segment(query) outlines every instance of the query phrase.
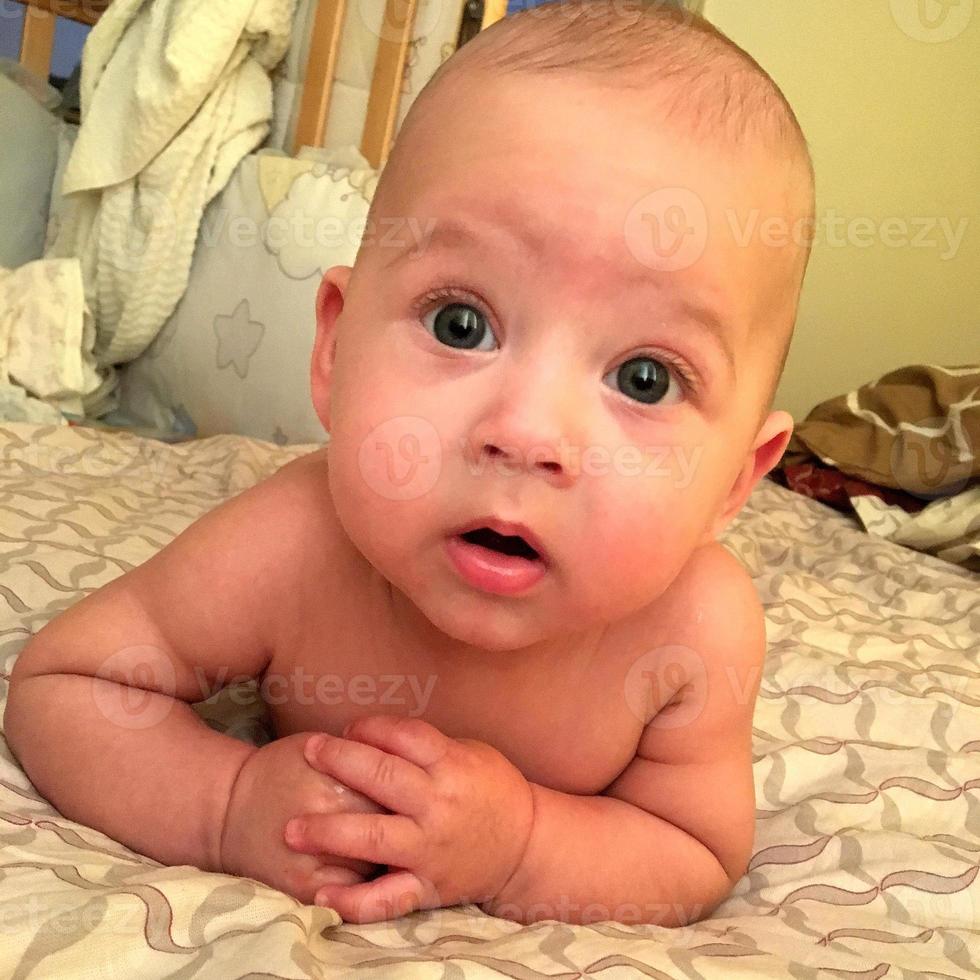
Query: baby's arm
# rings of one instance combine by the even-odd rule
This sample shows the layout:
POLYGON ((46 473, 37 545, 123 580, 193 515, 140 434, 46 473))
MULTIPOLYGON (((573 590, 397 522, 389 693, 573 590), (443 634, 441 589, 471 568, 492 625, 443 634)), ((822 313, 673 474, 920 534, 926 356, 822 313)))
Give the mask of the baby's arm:
POLYGON ((673 641, 691 648, 705 672, 682 679, 675 698, 647 725, 633 760, 600 797, 571 796, 532 783, 535 812, 532 833, 521 864, 501 893, 483 907, 494 914, 528 923, 546 917, 578 922, 602 919, 680 926, 705 918, 726 898, 749 864, 754 840, 755 801, 751 756, 751 722, 765 654, 765 617, 752 580, 734 557, 718 550, 691 593, 705 597, 703 620, 673 641))
POLYGON ((233 678, 257 677, 267 665, 275 641, 274 626, 284 614, 298 541, 316 532, 315 515, 297 519, 298 461, 205 515, 154 557, 77 603, 43 627, 21 652, 12 673, 4 722, 6 739, 34 784, 61 812, 167 864, 191 864, 205 869, 220 870, 220 836, 229 796, 237 776, 255 748, 209 728, 190 707, 233 678))

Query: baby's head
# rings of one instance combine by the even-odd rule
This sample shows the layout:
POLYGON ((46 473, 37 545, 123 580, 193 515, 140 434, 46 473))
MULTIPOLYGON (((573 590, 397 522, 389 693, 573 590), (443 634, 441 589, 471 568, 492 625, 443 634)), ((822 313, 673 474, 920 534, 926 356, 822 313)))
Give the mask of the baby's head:
MULTIPOLYGON (((755 275, 755 288, 775 288, 780 307, 746 317, 753 352, 764 367, 761 383, 754 386, 758 428, 770 410, 790 345, 800 291, 809 258, 814 207, 814 173, 806 141, 793 110, 774 81, 754 59, 703 18, 666 0, 562 0, 522 11, 484 30, 445 63, 421 92, 405 122, 374 199, 370 219, 405 214, 406 195, 418 195, 420 180, 448 180, 440 161, 446 148, 433 140, 433 126, 451 142, 453 118, 471 116, 464 138, 472 139, 486 123, 471 96, 509 82, 510 93, 499 100, 510 119, 526 107, 543 143, 553 134, 576 135, 592 145, 590 158, 559 158, 558 148, 538 166, 559 165, 555 177, 587 166, 597 182, 596 199, 577 203, 595 208, 616 189, 602 171, 615 156, 624 156, 629 135, 657 137, 646 154, 629 161, 653 200, 637 199, 618 232, 635 260, 659 272, 679 271, 698 256, 707 236, 732 238, 736 245, 764 242, 764 274, 755 275), (698 169, 673 173, 679 193, 670 195, 670 175, 656 169, 665 144, 698 169), (588 90, 602 114, 586 123, 577 113, 577 102, 588 90)), ((498 172, 500 188, 515 198, 524 195, 504 172, 498 172)), ((556 192, 547 203, 556 218, 569 203, 556 192)), ((752 386, 738 384, 742 398, 753 394, 752 386)))
POLYGON ((358 549, 440 631, 461 641, 497 650, 524 647, 619 619, 661 595, 696 548, 716 538, 760 479, 778 461, 793 429, 789 414, 769 411, 791 338, 809 247, 805 232, 814 208, 812 165, 796 119, 777 87, 753 60, 699 17, 663 4, 571 0, 526 10, 483 31, 444 64, 413 104, 381 175, 355 266, 329 269, 318 296, 318 334, 312 369, 314 403, 330 435, 330 477, 339 518, 358 549), (534 585, 507 595, 480 590, 460 578, 445 551, 454 530, 487 515, 527 526, 546 552, 546 572, 534 585))

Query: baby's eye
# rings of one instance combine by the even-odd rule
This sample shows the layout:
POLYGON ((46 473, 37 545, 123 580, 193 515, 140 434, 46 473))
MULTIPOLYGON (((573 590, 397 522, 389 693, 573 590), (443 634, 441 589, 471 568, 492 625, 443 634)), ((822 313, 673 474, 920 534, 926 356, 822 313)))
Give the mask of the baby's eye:
POLYGON ((648 356, 638 356, 628 360, 606 376, 608 378, 615 375, 614 384, 627 396, 645 404, 660 404, 671 387, 671 373, 663 362, 648 356))
POLYGON ((495 341, 484 314, 469 304, 454 302, 436 307, 423 317, 422 322, 440 342, 456 349, 493 349, 487 346, 479 347, 486 337, 492 342, 495 341))

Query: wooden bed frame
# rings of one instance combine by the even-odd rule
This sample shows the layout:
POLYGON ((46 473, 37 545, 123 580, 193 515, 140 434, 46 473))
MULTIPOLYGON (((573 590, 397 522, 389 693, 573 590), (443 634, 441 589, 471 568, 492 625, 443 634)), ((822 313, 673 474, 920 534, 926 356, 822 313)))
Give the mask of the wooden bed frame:
MULTIPOLYGON (((412 36, 418 0, 386 0, 383 23, 389 27, 379 42, 361 143, 361 151, 374 168, 379 168, 387 158, 397 122, 402 77, 412 36)), ((321 146, 325 135, 330 99, 347 0, 318 0, 312 28, 306 74, 297 117, 293 150, 297 151, 302 145, 321 146)), ((26 6, 19 61, 23 66, 47 80, 49 74, 57 19, 61 17, 94 26, 111 0, 14 0, 26 6)), ((506 15, 507 0, 483 0, 482 29, 506 15)))
POLYGON ((57 18, 61 17, 90 25, 95 24, 111 0, 15 0, 26 6, 19 56, 20 64, 46 80, 49 76, 57 18))

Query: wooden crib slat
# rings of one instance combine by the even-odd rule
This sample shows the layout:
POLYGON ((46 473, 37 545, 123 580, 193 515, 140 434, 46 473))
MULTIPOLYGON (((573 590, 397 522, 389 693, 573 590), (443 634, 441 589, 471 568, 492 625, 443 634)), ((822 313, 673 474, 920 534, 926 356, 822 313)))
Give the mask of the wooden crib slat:
POLYGON ((19 61, 22 66, 47 81, 49 76, 55 35, 56 17, 51 13, 35 10, 30 6, 25 10, 19 55, 19 61))
POLYGON ((16 0, 14 1, 36 9, 49 12, 58 17, 62 17, 88 25, 94 25, 108 6, 111 0, 16 0))
POLYGON ((294 155, 304 145, 319 147, 323 145, 330 99, 346 5, 345 0, 319 0, 310 39, 308 62, 294 138, 294 155))
POLYGON ((504 18, 506 15, 508 4, 507 0, 484 0, 484 7, 483 16, 481 22, 481 31, 497 21, 504 18))
POLYGON ((15 0, 25 8, 19 55, 20 64, 46 80, 49 76, 55 38, 57 18, 64 17, 90 26, 95 24, 112 0, 15 0))
POLYGON ((387 157, 396 127, 404 68, 412 38, 418 0, 387 0, 377 52, 361 145, 361 151, 373 168, 380 168, 387 157))

